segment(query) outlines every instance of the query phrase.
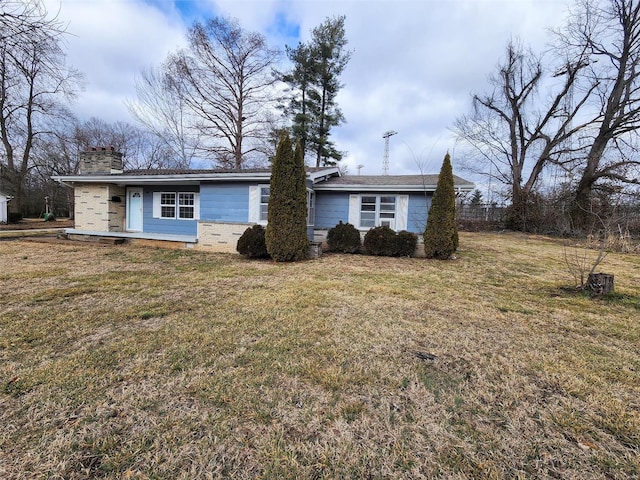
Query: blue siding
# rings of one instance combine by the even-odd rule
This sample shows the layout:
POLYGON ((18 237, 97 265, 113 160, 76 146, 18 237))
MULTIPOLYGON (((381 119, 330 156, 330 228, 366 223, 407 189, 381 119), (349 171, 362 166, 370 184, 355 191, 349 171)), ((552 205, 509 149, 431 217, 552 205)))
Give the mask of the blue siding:
POLYGON ((431 204, 432 193, 411 193, 409 196, 408 215, 407 224, 408 230, 414 233, 420 234, 424 232, 429 209, 431 204))
POLYGON ((156 187, 144 187, 143 200, 143 232, 148 233, 173 234, 180 235, 197 235, 197 220, 185 220, 171 219, 153 218, 153 192, 198 192, 198 186, 158 186, 156 187))
POLYGON ((203 184, 200 188, 200 218, 203 220, 229 222, 248 222, 249 212, 249 184, 203 184))
MULTIPOLYGON (((349 211, 349 194, 359 194, 362 192, 327 192, 321 191, 316 193, 316 208, 315 229, 326 229, 333 228, 341 219, 344 223, 348 223, 349 211)), ((429 208, 431 203, 432 193, 409 193, 409 197, 407 226, 409 231, 419 234, 424 232, 429 208)), ((371 195, 395 195, 406 194, 402 192, 371 192, 371 195)))
POLYGON ((316 198, 315 229, 327 229, 332 228, 342 220, 344 224, 348 222, 349 210, 349 193, 316 191, 316 198))

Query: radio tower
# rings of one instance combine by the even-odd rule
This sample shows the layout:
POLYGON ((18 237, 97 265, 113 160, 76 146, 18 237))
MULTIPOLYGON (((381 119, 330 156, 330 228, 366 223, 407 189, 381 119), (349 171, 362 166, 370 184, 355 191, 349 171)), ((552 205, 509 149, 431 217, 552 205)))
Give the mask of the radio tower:
POLYGON ((385 139, 385 143, 383 163, 383 175, 388 175, 389 171, 389 138, 394 135, 398 133, 397 131, 389 130, 383 134, 383 138, 385 139))

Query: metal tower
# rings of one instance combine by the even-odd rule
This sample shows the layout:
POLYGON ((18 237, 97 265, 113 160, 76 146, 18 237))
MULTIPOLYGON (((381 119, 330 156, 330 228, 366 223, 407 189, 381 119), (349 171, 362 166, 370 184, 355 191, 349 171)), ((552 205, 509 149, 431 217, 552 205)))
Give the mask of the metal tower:
POLYGON ((385 143, 383 163, 383 175, 388 175, 389 171, 389 138, 394 135, 398 133, 397 131, 389 130, 383 134, 383 138, 385 139, 385 143))

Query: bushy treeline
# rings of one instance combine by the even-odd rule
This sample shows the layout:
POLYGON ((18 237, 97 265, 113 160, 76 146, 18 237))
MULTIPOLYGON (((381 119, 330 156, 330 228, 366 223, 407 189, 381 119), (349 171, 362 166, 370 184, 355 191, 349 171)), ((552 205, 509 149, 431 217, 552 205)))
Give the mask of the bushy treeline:
POLYGON ((629 196, 625 198, 613 198, 603 195, 593 202, 589 214, 592 220, 585 226, 577 225, 572 216, 572 201, 568 191, 560 189, 551 192, 531 194, 524 208, 514 211, 513 207, 487 203, 473 204, 469 199, 464 199, 459 202, 457 209, 457 223, 462 231, 483 231, 510 230, 557 236, 581 236, 598 227, 602 220, 613 221, 615 227, 635 237, 640 237, 640 199, 629 196))

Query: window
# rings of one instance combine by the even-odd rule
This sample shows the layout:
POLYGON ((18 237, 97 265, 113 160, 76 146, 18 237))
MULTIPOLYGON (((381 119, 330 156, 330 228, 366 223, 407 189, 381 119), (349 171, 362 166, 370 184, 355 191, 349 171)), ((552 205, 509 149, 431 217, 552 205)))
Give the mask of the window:
MULTIPOLYGON (((268 218, 268 206, 270 198, 270 185, 253 185, 249 187, 249 201, 248 222, 255 223, 266 225, 268 218)), ((315 192, 307 188, 307 226, 313 226, 315 219, 315 192)))
POLYGON ((268 214, 268 205, 270 194, 270 187, 260 187, 260 213, 259 218, 260 222, 267 222, 268 214))
POLYGON ((153 192, 153 217, 165 219, 199 219, 199 194, 190 192, 153 192))
POLYGON ((376 226, 387 226, 395 230, 396 204, 396 196, 362 196, 360 204, 360 228, 372 228, 376 226))
POLYGON ((183 219, 194 219, 195 193, 179 193, 178 196, 179 201, 178 206, 178 218, 183 219))
POLYGON ((161 211, 160 218, 175 218, 175 203, 176 197, 175 193, 161 193, 160 198, 161 211))
POLYGON ((315 219, 315 192, 311 191, 312 190, 307 190, 307 226, 313 226, 315 219))

